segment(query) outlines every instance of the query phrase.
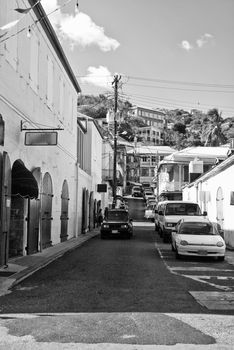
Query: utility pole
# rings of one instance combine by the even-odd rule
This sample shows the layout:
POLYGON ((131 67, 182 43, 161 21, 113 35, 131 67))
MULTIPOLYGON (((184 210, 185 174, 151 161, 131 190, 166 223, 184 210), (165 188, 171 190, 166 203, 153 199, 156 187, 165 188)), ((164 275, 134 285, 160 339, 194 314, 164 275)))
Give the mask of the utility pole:
POLYGON ((121 78, 121 76, 117 75, 115 75, 112 84, 114 87, 114 151, 113 170, 113 199, 112 208, 115 208, 116 204, 116 197, 117 179, 116 175, 117 159, 117 120, 118 100, 118 85, 121 78))

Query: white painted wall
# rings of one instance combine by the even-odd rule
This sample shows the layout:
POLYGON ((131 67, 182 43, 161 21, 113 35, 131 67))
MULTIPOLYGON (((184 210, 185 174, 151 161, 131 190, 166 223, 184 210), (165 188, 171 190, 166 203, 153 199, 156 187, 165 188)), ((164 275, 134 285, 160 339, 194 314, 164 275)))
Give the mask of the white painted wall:
POLYGON ((196 200, 201 206, 202 210, 207 210, 208 214, 208 218, 212 221, 216 222, 217 214, 217 210, 216 197, 218 188, 221 187, 223 192, 223 225, 225 241, 229 246, 234 247, 234 205, 230 205, 230 200, 231 192, 234 191, 234 184, 233 180, 234 176, 234 165, 231 165, 230 167, 208 179, 205 181, 200 181, 198 184, 198 198, 196 198, 196 189, 195 185, 189 187, 183 188, 183 199, 196 200), (205 203, 199 199, 199 192, 204 191, 210 192, 210 196, 209 200, 205 203))
MULTIPOLYGON (((29 170, 40 167, 43 175, 48 171, 52 178, 54 195, 53 200, 52 215, 54 219, 52 223, 52 242, 56 245, 60 240, 61 195, 63 180, 67 180, 69 188, 69 212, 68 233, 70 238, 75 235, 75 219, 74 221, 76 202, 76 141, 77 137, 76 120, 76 110, 77 92, 55 51, 49 41, 39 23, 31 28, 32 34, 30 40, 26 36, 27 31, 24 31, 0 46, 0 112, 5 122, 5 145, 0 147, 0 152, 7 151, 12 164, 17 159, 21 159, 29 170), (61 126, 64 130, 58 132, 58 146, 24 146, 25 131, 20 131, 21 121, 24 127, 33 128, 51 128, 61 126), (51 94, 52 102, 48 100, 48 90, 47 86, 48 76, 48 60, 52 61, 53 73, 52 90, 51 94), (38 72, 32 72, 32 45, 35 45, 35 39, 38 46, 38 72), (61 104, 61 92, 59 86, 64 85, 64 102, 61 104), (33 85, 32 76, 37 77, 37 82, 33 85)), ((0 26, 7 23, 10 14, 17 16, 12 0, 8 2, 0 0, 0 26), (11 6, 6 5, 11 2, 11 6)), ((32 21, 32 17, 36 19, 32 10, 19 25, 23 26, 32 21)), ((11 33, 18 29, 18 25, 9 32, 11 33)))

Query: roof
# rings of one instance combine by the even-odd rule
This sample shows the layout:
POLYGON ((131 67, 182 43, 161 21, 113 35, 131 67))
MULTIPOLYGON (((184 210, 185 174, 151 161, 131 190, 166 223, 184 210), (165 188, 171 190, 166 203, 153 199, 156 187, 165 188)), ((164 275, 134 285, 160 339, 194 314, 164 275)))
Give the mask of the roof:
POLYGON ((183 220, 185 222, 205 222, 210 223, 210 220, 207 218, 201 215, 202 216, 195 216, 183 217, 182 221, 183 220))
POLYGON ((215 163, 215 159, 223 160, 227 158, 229 153, 230 153, 230 149, 228 145, 224 145, 226 146, 216 147, 201 147, 203 146, 195 147, 191 147, 172 153, 164 158, 159 164, 159 167, 164 164, 185 163, 189 164, 188 163, 196 158, 205 162, 206 163, 215 163))
POLYGON ((226 159, 222 161, 222 162, 215 166, 204 174, 202 175, 193 182, 183 187, 192 187, 193 185, 203 181, 205 181, 209 179, 227 169, 231 166, 234 165, 234 154, 232 155, 231 155, 226 159))
POLYGON ((196 202, 190 201, 176 200, 164 200, 166 201, 161 201, 157 203, 159 204, 163 204, 174 203, 172 204, 176 203, 180 203, 191 204, 197 204, 196 202))
POLYGON ((30 5, 33 7, 33 11, 34 11, 39 21, 39 22, 48 38, 56 53, 65 70, 69 77, 77 93, 81 93, 81 89, 75 76, 69 63, 60 43, 56 34, 42 6, 39 1, 35 0, 29 0, 30 5))
POLYGON ((157 155, 157 153, 161 155, 168 155, 174 152, 175 150, 172 148, 168 146, 149 146, 151 145, 146 146, 142 145, 144 146, 138 146, 134 148, 136 149, 130 150, 126 153, 131 154, 135 153, 145 155, 149 154, 156 155, 157 155))

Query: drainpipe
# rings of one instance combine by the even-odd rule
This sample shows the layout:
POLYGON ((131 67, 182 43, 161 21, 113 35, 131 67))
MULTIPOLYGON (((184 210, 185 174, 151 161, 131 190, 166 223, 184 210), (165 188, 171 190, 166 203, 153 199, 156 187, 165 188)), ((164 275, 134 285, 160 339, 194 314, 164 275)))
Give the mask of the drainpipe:
POLYGON ((79 236, 78 235, 78 223, 79 219, 78 218, 78 176, 79 168, 79 164, 77 161, 75 164, 76 174, 75 173, 76 188, 76 193, 75 210, 75 237, 79 236))

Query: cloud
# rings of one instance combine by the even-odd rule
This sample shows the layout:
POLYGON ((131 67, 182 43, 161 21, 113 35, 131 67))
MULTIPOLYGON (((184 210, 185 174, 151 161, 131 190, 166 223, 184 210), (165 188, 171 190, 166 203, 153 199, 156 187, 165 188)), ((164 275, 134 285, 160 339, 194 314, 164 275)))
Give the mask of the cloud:
POLYGON ((184 50, 189 51, 193 49, 193 47, 187 40, 183 40, 180 45, 180 48, 181 46, 184 50))
POLYGON ((198 48, 202 48, 203 46, 207 44, 213 39, 213 35, 206 33, 205 34, 201 36, 202 37, 196 40, 196 41, 198 48))
POLYGON ((212 42, 214 42, 214 38, 213 35, 206 33, 200 37, 200 38, 195 41, 195 45, 192 45, 189 41, 185 40, 183 40, 179 46, 183 49, 187 51, 189 51, 196 48, 200 48, 199 49, 212 42))
POLYGON ((101 87, 106 88, 110 88, 113 80, 113 77, 110 72, 107 68, 103 66, 99 66, 98 68, 91 66, 88 69, 88 73, 86 77, 82 78, 81 77, 81 82, 84 83, 88 83, 101 87))
MULTIPOLYGON (((50 21, 56 29, 57 32, 60 37, 66 40, 69 40, 72 48, 77 45, 84 47, 95 45, 99 47, 102 51, 107 52, 112 50, 116 50, 120 45, 118 41, 114 39, 107 36, 103 27, 101 27, 94 23, 90 16, 84 13, 80 12, 72 14, 66 14, 61 12, 60 9, 53 14, 49 16, 50 21)), ((57 0, 42 0, 42 4, 47 14, 59 7, 57 0)))

